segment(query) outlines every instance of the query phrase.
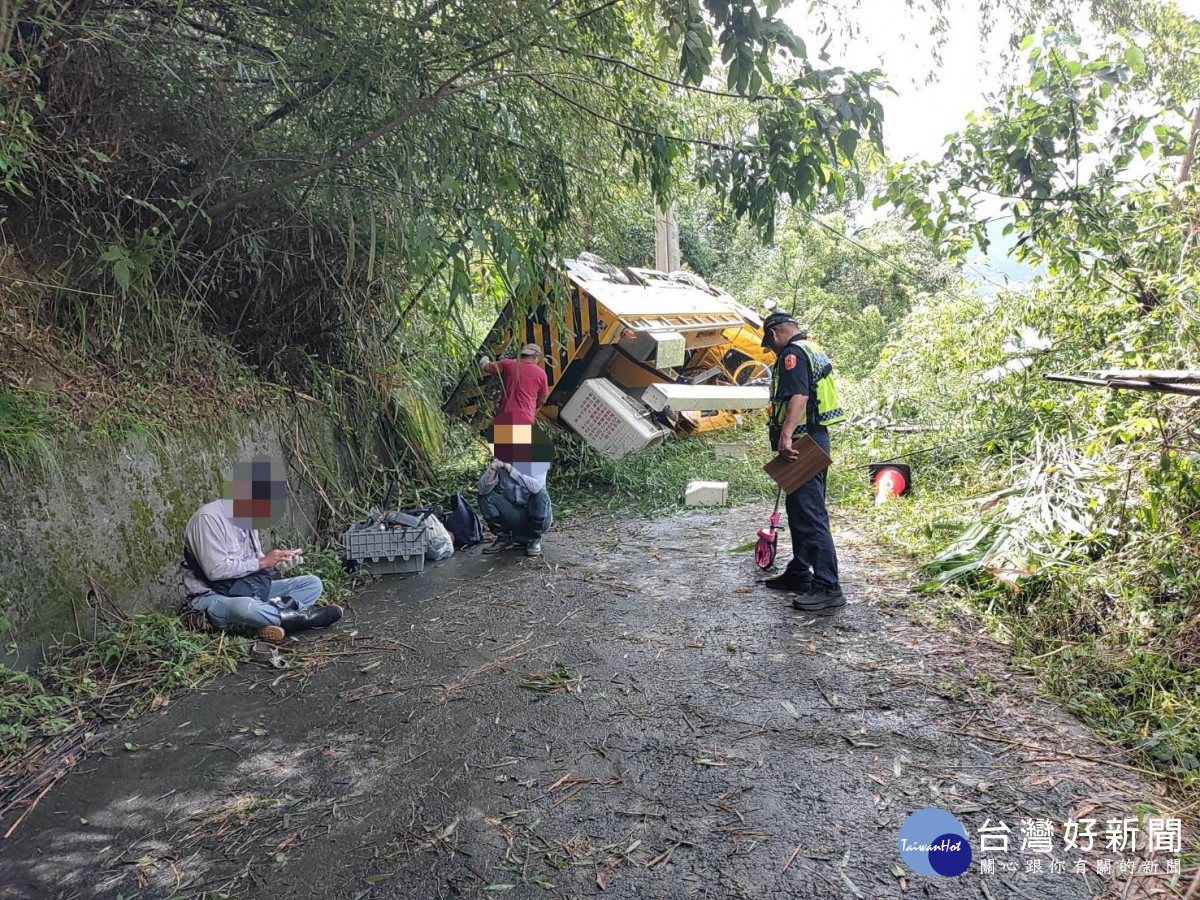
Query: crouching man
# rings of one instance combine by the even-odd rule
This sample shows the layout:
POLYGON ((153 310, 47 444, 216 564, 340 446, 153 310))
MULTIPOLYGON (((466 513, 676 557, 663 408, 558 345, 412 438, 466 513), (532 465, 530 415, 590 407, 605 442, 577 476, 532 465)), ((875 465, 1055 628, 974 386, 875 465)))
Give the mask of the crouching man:
POLYGON ((279 577, 278 568, 291 564, 295 551, 283 549, 264 552, 257 528, 280 520, 288 497, 286 481, 275 477, 270 461, 259 460, 235 465, 230 497, 205 504, 190 519, 185 530, 183 578, 190 608, 204 613, 214 627, 279 644, 285 636, 305 629, 329 626, 340 619, 343 611, 337 606, 315 607, 324 587, 318 576, 279 577))
POLYGON ((542 552, 542 538, 552 523, 552 510, 550 497, 546 490, 548 465, 533 467, 534 475, 520 470, 527 465, 509 463, 496 458, 481 477, 477 486, 479 506, 482 516, 495 536, 495 540, 483 549, 483 553, 495 553, 516 545, 522 545, 527 556, 540 556, 542 552))

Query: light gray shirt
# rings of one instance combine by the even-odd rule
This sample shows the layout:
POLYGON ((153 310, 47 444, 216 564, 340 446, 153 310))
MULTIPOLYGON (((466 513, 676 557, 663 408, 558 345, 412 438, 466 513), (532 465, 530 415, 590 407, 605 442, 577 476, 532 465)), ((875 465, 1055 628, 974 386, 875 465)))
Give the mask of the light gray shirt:
MULTIPOLYGON (((223 499, 204 504, 191 518, 185 529, 185 543, 210 581, 235 579, 259 570, 259 559, 262 555, 260 539, 257 530, 243 527, 234 522, 232 501, 223 499)), ((185 567, 183 579, 185 589, 189 596, 207 593, 211 588, 198 579, 185 567)))
POLYGON ((518 506, 526 506, 530 495, 539 493, 545 490, 547 475, 531 476, 523 473, 515 468, 510 472, 506 469, 493 470, 489 468, 481 477, 478 486, 478 493, 486 494, 498 487, 506 499, 518 506), (490 471, 496 471, 496 478, 485 485, 490 471))

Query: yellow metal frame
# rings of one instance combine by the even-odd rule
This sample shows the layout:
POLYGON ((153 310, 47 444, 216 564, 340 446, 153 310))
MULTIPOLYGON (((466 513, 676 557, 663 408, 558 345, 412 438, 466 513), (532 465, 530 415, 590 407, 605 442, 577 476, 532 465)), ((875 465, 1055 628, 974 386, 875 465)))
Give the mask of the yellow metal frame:
MULTIPOLYGON (((542 408, 540 418, 550 424, 558 424, 561 397, 554 397, 556 388, 572 365, 583 361, 596 346, 618 345, 626 329, 665 328, 683 329, 685 340, 689 334, 707 334, 730 321, 731 316, 714 313, 654 314, 653 320, 632 316, 621 318, 586 290, 585 286, 566 277, 568 301, 557 310, 551 308, 551 299, 557 295, 547 287, 540 306, 518 331, 513 320, 515 312, 512 302, 504 308, 479 350, 495 359, 525 343, 535 343, 543 350, 543 363, 553 403, 542 408)), ((742 320, 741 324, 724 328, 722 343, 701 348, 689 348, 688 371, 702 371, 717 366, 731 383, 747 363, 743 361, 730 372, 722 359, 733 348, 755 363, 769 366, 774 356, 761 346, 762 330, 742 320)), ((483 431, 491 422, 491 415, 484 415, 495 402, 481 373, 473 371, 462 378, 445 405, 446 412, 457 413, 483 431)), ((604 375, 623 387, 633 389, 671 380, 664 374, 660 377, 621 354, 616 354, 604 375)), ((705 417, 695 413, 681 414, 677 431, 682 435, 712 432, 738 423, 742 416, 735 411, 721 410, 705 417)))

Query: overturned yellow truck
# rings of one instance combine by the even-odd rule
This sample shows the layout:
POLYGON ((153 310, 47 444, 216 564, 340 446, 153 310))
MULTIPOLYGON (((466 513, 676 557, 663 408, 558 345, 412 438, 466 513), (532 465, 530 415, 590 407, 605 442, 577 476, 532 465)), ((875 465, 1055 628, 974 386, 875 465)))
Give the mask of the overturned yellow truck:
MULTIPOLYGON (((547 289, 531 315, 521 317, 512 302, 504 309, 480 347, 480 353, 499 359, 528 342, 541 346, 550 395, 539 416, 548 423, 572 430, 595 448, 616 458, 656 444, 672 433, 684 436, 735 425, 745 413, 768 405, 771 353, 761 348, 762 320, 757 313, 690 273, 616 267, 591 254, 565 261, 562 290, 547 289)), ((462 378, 444 406, 447 412, 462 416, 482 430, 490 424, 499 398, 498 379, 484 378, 476 367, 462 378)))

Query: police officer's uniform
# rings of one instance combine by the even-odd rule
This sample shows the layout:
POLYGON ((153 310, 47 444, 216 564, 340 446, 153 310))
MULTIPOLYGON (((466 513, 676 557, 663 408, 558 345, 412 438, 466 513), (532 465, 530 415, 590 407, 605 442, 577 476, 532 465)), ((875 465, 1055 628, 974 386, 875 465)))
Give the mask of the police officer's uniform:
MULTIPOLYGON (((789 398, 801 394, 807 396, 806 419, 794 431, 793 440, 798 440, 806 433, 828 454, 830 450, 829 425, 845 418, 839 407, 822 409, 818 397, 818 388, 829 407, 829 397, 836 404, 831 376, 832 366, 828 358, 814 342, 804 340, 805 332, 801 330, 777 355, 772 378, 770 432, 772 450, 778 450, 781 427, 786 418, 789 398)), ((840 594, 837 556, 831 532, 826 504, 826 472, 822 471, 786 497, 786 508, 794 555, 782 579, 803 589, 803 583, 810 582, 814 593, 840 594)), ((771 321, 794 323, 790 316, 777 313, 769 316, 766 325, 775 324, 771 321)))

